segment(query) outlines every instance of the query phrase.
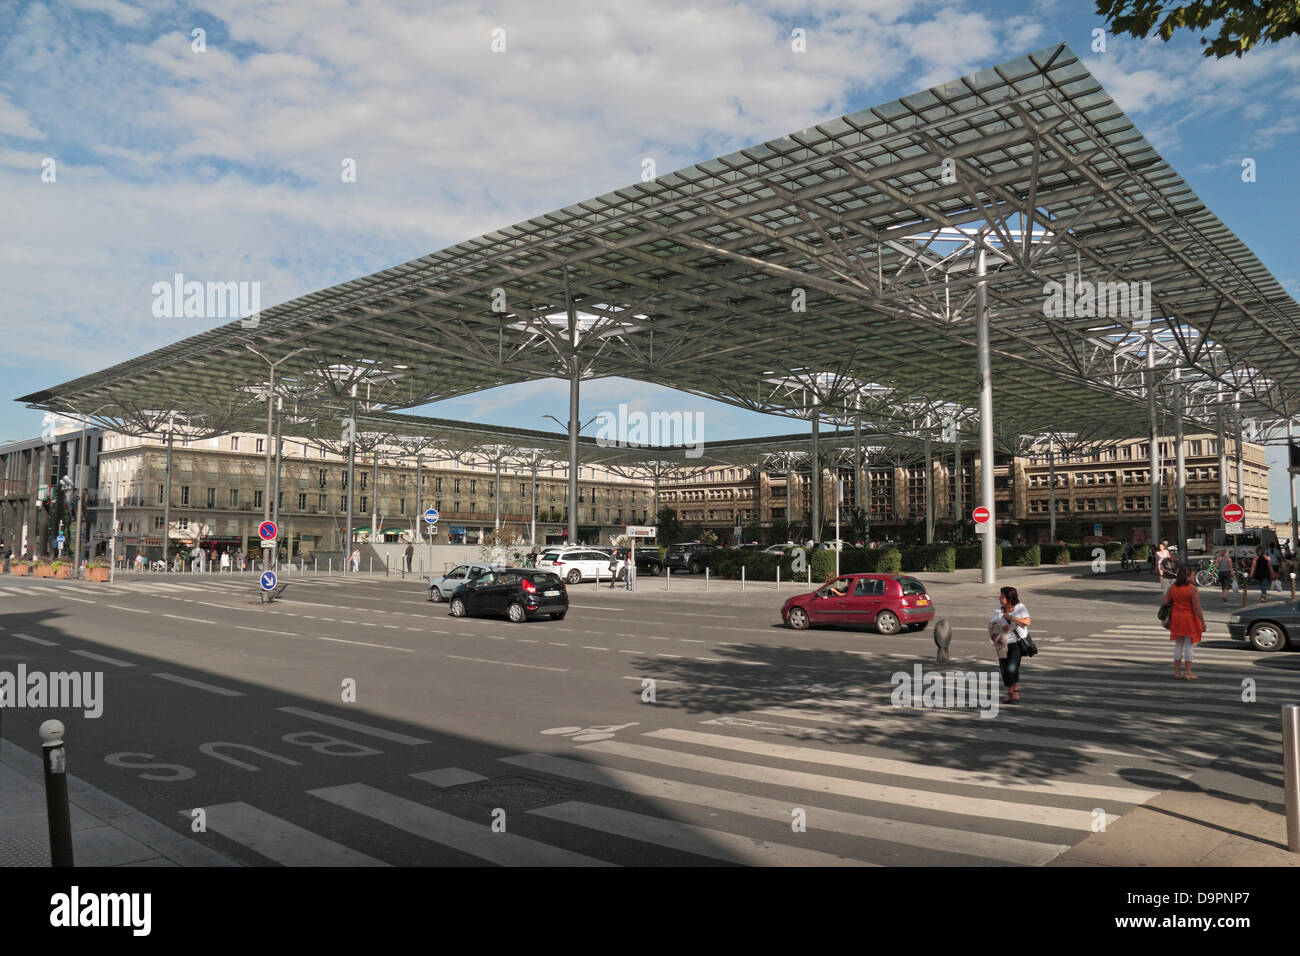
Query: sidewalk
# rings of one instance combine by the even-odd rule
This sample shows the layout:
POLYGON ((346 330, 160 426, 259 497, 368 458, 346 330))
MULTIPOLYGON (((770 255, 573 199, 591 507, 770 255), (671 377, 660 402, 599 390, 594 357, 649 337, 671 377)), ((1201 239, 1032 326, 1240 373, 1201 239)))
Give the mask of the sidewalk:
MULTIPOLYGON (((75 865, 81 867, 156 866, 235 866, 236 862, 165 826, 72 774, 67 774, 75 865)), ((42 758, 24 751, 7 740, 0 740, 0 866, 50 866, 50 859, 42 758)))

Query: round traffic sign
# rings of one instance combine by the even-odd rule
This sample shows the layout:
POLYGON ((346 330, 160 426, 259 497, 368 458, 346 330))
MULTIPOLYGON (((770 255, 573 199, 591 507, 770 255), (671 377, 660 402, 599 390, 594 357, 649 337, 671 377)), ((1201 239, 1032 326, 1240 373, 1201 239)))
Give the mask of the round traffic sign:
POLYGON ((429 508, 424 514, 425 521, 430 524, 436 524, 439 518, 439 512, 433 508, 429 508))
POLYGON ((274 540, 278 534, 278 529, 276 523, 268 520, 261 523, 258 530, 259 535, 263 540, 268 541, 274 540))
POLYGON ((1222 517, 1225 523, 1229 523, 1240 522, 1244 520, 1244 509, 1240 504, 1230 503, 1224 506, 1222 510, 1222 517))
POLYGON ((264 571, 260 577, 260 585, 263 591, 268 591, 272 590, 276 587, 277 579, 274 571, 264 571))
POLYGON ((972 513, 972 517, 976 524, 983 524, 989 521, 991 517, 990 510, 984 506, 978 506, 972 513))

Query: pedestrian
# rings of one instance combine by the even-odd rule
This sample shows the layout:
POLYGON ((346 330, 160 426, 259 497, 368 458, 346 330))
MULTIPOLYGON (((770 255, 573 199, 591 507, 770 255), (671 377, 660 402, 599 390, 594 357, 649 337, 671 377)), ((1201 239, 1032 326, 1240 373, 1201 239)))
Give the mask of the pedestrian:
POLYGON ((1175 679, 1196 680, 1197 676, 1191 672, 1194 645, 1200 642, 1205 626, 1198 590, 1194 584, 1193 569, 1185 564, 1177 569, 1174 583, 1164 598, 1162 606, 1171 608, 1166 622, 1174 645, 1175 679))
POLYGON ((1259 586, 1261 595, 1260 599, 1262 603, 1267 600, 1267 594, 1274 573, 1268 558, 1262 546, 1258 546, 1252 565, 1250 576, 1259 586))
POLYGON ((352 565, 352 569, 354 573, 359 573, 360 552, 359 547, 355 547, 351 553, 350 558, 352 565))
POLYGON ((1175 578, 1176 569, 1167 541, 1162 540, 1156 553, 1156 570, 1159 577, 1162 593, 1167 593, 1175 578))
POLYGON ((998 653, 1002 681, 1008 692, 1001 703, 1019 703, 1021 699, 1019 686, 1020 680, 1019 668, 1022 656, 1020 640, 1028 637, 1030 621, 1029 609, 1021 602, 1016 587, 1006 586, 1000 589, 1000 606, 994 613, 989 625, 990 639, 998 653))
POLYGON ((608 568, 610 575, 610 590, 615 589, 619 571, 621 564, 619 556, 619 552, 616 550, 611 553, 608 568))
POLYGON ((220 557, 220 570, 228 574, 231 570, 231 558, 229 552, 223 550, 220 557))
POLYGON ((414 548, 413 543, 408 542, 405 551, 405 558, 406 570, 409 574, 412 569, 412 565, 414 553, 414 548))
POLYGON ((1280 571, 1281 557, 1280 549, 1275 542, 1269 545, 1268 556, 1271 570, 1272 590, 1281 591, 1280 571))
POLYGON ((1226 550, 1220 550, 1216 555, 1215 566, 1222 591, 1223 602, 1228 602, 1228 590, 1235 582, 1235 578, 1232 559, 1226 550))

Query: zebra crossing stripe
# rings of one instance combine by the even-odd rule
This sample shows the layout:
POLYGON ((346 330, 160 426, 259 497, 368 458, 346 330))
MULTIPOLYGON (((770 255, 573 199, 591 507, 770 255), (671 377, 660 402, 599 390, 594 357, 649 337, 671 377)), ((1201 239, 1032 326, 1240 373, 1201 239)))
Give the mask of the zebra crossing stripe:
POLYGON ((532 814, 616 836, 648 843, 701 856, 750 865, 801 866, 876 866, 880 865, 822 852, 769 842, 714 829, 677 822, 633 812, 577 801, 530 810, 532 814))
MULTIPOLYGON (((1066 850, 1068 846, 872 816, 802 804, 811 828, 906 847, 908 856, 897 856, 897 863, 913 862, 918 849, 974 857, 994 862, 1024 865, 1042 865, 1066 850)), ((502 762, 529 770, 609 788, 636 796, 685 803, 719 811, 772 820, 790 820, 791 802, 669 779, 537 753, 501 758, 502 762)))
POLYGON ((294 706, 278 707, 281 712, 343 728, 358 733, 406 745, 420 745, 430 742, 424 739, 373 726, 294 706))
POLYGON ((499 865, 528 866, 609 866, 613 864, 508 832, 493 832, 487 822, 477 823, 397 796, 364 784, 351 784, 306 791, 311 795, 419 837, 499 865))
POLYGON ((1092 830, 1094 819, 1090 811, 1037 805, 894 786, 744 763, 616 741, 602 741, 581 745, 579 749, 682 769, 871 801, 991 819, 1015 819, 1023 822, 1076 830, 1092 830))
MULTIPOLYGON (((205 807, 207 828, 267 858, 286 866, 385 866, 389 865, 337 843, 242 801, 205 807)), ((181 815, 190 818, 190 811, 181 810, 181 815)))
POLYGON ((1146 789, 1089 784, 1075 781, 1055 780, 1032 783, 1018 783, 992 768, 986 771, 970 771, 808 747, 801 747, 681 729, 669 729, 646 733, 646 737, 693 744, 759 756, 855 769, 873 773, 973 786, 994 787, 1015 792, 1056 794, 1139 805, 1157 796, 1159 791, 1146 789))

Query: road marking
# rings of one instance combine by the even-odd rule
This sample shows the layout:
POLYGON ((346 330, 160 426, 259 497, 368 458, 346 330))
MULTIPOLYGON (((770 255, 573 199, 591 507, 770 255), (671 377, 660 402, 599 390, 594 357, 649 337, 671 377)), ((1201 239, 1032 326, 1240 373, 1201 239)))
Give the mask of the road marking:
POLYGON ((244 696, 243 692, 221 687, 166 673, 154 673, 152 676, 194 688, 225 696, 233 697, 244 696))
POLYGON ((43 646, 54 647, 61 646, 55 642, 49 641, 44 639, 31 636, 24 633, 14 632, 12 636, 26 641, 43 646))
POLYGON ((403 648, 394 646, 380 644, 327 637, 319 637, 318 640, 385 649, 391 649, 411 653, 415 653, 414 649, 403 648))
POLYGON ((59 596, 66 600, 82 603, 91 604, 95 604, 96 602, 84 599, 73 597, 69 595, 59 594, 59 596))
POLYGON ((425 739, 415 737, 367 724, 361 723, 298 707, 286 706, 277 708, 279 711, 347 729, 358 733, 365 734, 392 742, 413 746, 428 743, 425 739))
POLYGON ((352 784, 306 791, 311 795, 379 821, 392 827, 484 860, 502 865, 527 866, 608 866, 612 864, 507 832, 494 832, 487 823, 474 822, 385 792, 364 784, 352 784))
POLYGON ((517 638, 518 641, 524 643, 539 643, 539 641, 535 639, 517 638))
POLYGON ((70 653, 105 663, 120 667, 132 667, 136 666, 135 664, 85 650, 71 650, 70 653))
MULTIPOLYGON (((1070 847, 1014 838, 821 808, 800 803, 815 828, 862 838, 893 843, 905 849, 888 853, 888 862, 903 863, 914 858, 916 847, 1022 865, 1040 865, 1048 862, 1070 847)), ((670 800, 771 821, 790 819, 791 802, 693 784, 542 754, 529 754, 502 758, 503 763, 658 800, 670 800)))
POLYGON ((700 643, 702 644, 707 642, 703 640, 691 639, 678 639, 683 642, 694 643, 700 643))
POLYGON ((150 611, 141 609, 115 605, 107 605, 111 608, 130 612, 147 614, 151 613, 150 611))
POLYGON ((527 811, 532 814, 613 835, 706 857, 751 865, 804 866, 877 866, 872 864, 828 853, 759 840, 727 832, 589 803, 567 801, 563 803, 527 811))
POLYGON ((513 662, 508 662, 459 656, 457 655, 447 655, 448 658, 459 660, 502 665, 532 669, 537 669, 560 672, 567 672, 568 668, 559 668, 513 662))
POLYGON ((458 767, 450 767, 437 770, 410 774, 414 778, 441 788, 456 786, 488 779, 484 776, 458 767))
POLYGON ((264 633, 268 633, 286 636, 303 636, 293 632, 286 632, 277 630, 240 625, 234 625, 235 628, 264 633))
POLYGON ((607 651, 610 649, 605 647, 589 646, 581 646, 585 649, 589 649, 599 651, 607 651))
POLYGON ((682 655, 671 654, 665 653, 657 653, 655 656, 674 659, 683 659, 682 655))
POLYGON ((1022 792, 1057 794, 1140 805, 1160 794, 1155 790, 1090 784, 1065 780, 1045 780, 1040 783, 1020 783, 995 770, 971 771, 827 750, 814 747, 804 747, 670 728, 648 733, 644 736, 777 759, 792 760, 860 770, 873 773, 1022 792))
POLYGON ((553 646, 567 647, 570 645, 566 643, 552 642, 548 642, 553 646))
MULTIPOLYGON (((1094 819, 1091 811, 1020 803, 894 786, 726 760, 614 741, 603 741, 581 745, 579 749, 696 771, 791 788, 838 795, 858 799, 998 820, 1013 819, 1022 822, 1075 830, 1092 830, 1094 819)), ((1106 814, 1108 823, 1118 820, 1118 815, 1106 814)))
POLYGON ((216 622, 202 619, 197 619, 175 615, 169 614, 165 614, 162 616, 169 618, 211 625, 216 624, 216 622))
MULTIPOLYGON (((385 866, 389 865, 242 802, 205 807, 207 828, 285 866, 385 866)), ((188 819, 191 812, 182 810, 180 814, 188 819)))

